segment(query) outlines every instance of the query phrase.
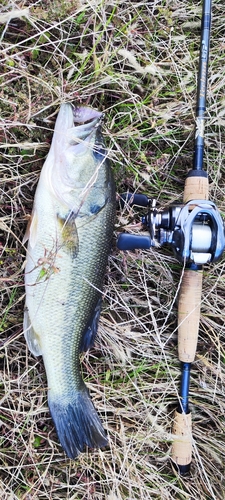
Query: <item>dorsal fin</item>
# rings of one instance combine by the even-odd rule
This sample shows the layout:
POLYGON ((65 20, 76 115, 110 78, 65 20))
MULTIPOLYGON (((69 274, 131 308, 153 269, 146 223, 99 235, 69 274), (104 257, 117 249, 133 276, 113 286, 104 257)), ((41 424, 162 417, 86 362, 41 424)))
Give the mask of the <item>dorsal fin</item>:
POLYGON ((87 327, 86 331, 83 336, 81 341, 80 350, 82 352, 86 351, 92 347, 93 347, 97 332, 99 319, 101 311, 102 298, 99 298, 95 308, 94 313, 87 327))

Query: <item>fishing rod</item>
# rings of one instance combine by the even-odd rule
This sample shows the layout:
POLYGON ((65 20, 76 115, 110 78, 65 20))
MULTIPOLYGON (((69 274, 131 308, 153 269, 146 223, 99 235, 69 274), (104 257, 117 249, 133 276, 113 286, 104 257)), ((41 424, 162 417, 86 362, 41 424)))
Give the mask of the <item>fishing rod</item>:
POLYGON ((191 365, 195 358, 199 328, 203 270, 203 265, 216 262, 221 256, 225 247, 224 223, 216 206, 209 198, 208 175, 203 169, 205 119, 209 50, 211 19, 212 0, 203 0, 201 28, 201 44, 199 62, 197 94, 195 139, 193 161, 193 168, 189 171, 185 181, 183 197, 183 204, 172 205, 166 210, 160 210, 156 208, 156 201, 141 194, 128 194, 122 195, 122 202, 148 208, 148 214, 142 218, 143 227, 148 229, 150 235, 133 235, 122 233, 118 236, 117 245, 120 250, 148 249, 152 247, 166 244, 171 246, 178 260, 182 265, 181 282, 178 303, 178 356, 181 363, 181 380, 178 407, 174 415, 172 457, 181 475, 189 472, 192 458, 192 420, 189 405, 189 390, 191 365))

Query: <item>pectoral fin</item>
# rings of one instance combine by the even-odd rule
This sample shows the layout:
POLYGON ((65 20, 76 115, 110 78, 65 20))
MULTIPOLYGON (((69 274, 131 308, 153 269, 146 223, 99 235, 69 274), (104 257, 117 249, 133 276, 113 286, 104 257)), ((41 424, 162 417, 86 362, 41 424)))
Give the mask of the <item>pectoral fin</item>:
POLYGON ((94 343, 96 337, 99 319, 101 311, 102 298, 101 297, 98 301, 94 311, 94 313, 83 336, 82 339, 80 347, 80 351, 82 352, 86 351, 92 347, 94 343))
POLYGON ((72 212, 66 217, 61 217, 58 213, 57 217, 60 226, 63 243, 63 245, 66 249, 72 256, 74 258, 76 257, 79 249, 79 241, 77 229, 75 221, 75 216, 73 212, 72 212))
POLYGON ((42 355, 42 349, 40 343, 40 338, 36 332, 34 330, 32 326, 27 308, 25 308, 24 313, 24 320, 23 325, 24 331, 24 335, 29 349, 33 355, 38 356, 42 355))

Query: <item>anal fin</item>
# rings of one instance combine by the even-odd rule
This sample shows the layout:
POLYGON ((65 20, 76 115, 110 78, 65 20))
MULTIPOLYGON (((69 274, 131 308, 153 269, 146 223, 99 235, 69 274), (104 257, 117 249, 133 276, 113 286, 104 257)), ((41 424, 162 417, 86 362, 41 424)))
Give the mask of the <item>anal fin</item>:
POLYGON ((29 315, 28 310, 25 306, 24 315, 23 327, 24 329, 24 335, 29 349, 33 355, 38 356, 42 355, 42 349, 40 343, 40 338, 36 332, 34 330, 31 324, 30 318, 29 315))

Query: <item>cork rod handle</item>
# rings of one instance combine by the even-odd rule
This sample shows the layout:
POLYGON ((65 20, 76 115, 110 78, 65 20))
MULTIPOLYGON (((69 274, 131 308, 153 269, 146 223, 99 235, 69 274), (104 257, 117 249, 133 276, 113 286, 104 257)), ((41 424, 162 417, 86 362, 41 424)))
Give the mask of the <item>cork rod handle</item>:
MULTIPOLYGON (((197 270, 185 269, 183 273, 182 281, 179 294, 178 309, 178 353, 180 361, 190 363, 194 361, 197 345, 199 327, 202 286, 202 270, 197 270)), ((188 176, 185 182, 184 193, 184 203, 191 201, 193 199, 197 199, 208 200, 208 177, 196 174, 198 172, 194 172, 195 175, 188 176)))
POLYGON ((180 466, 186 466, 191 463, 192 455, 192 424, 191 413, 187 414, 182 413, 182 414, 177 411, 176 410, 174 418, 174 424, 173 428, 174 438, 172 452, 172 460, 180 466))
MULTIPOLYGON (((203 273, 201 269, 194 270, 185 268, 183 272, 182 280, 179 293, 178 308, 178 352, 179 360, 183 363, 190 363, 194 362, 197 346, 199 327, 202 286, 203 273)), ((178 466, 181 470, 190 465, 192 458, 192 418, 191 413, 181 413, 177 410, 175 413, 173 430, 174 438, 172 448, 172 459, 178 466)), ((184 191, 184 203, 193 200, 199 199, 204 200, 208 200, 208 178, 199 174, 199 177, 195 171, 193 176, 191 175, 186 179, 184 191)))

